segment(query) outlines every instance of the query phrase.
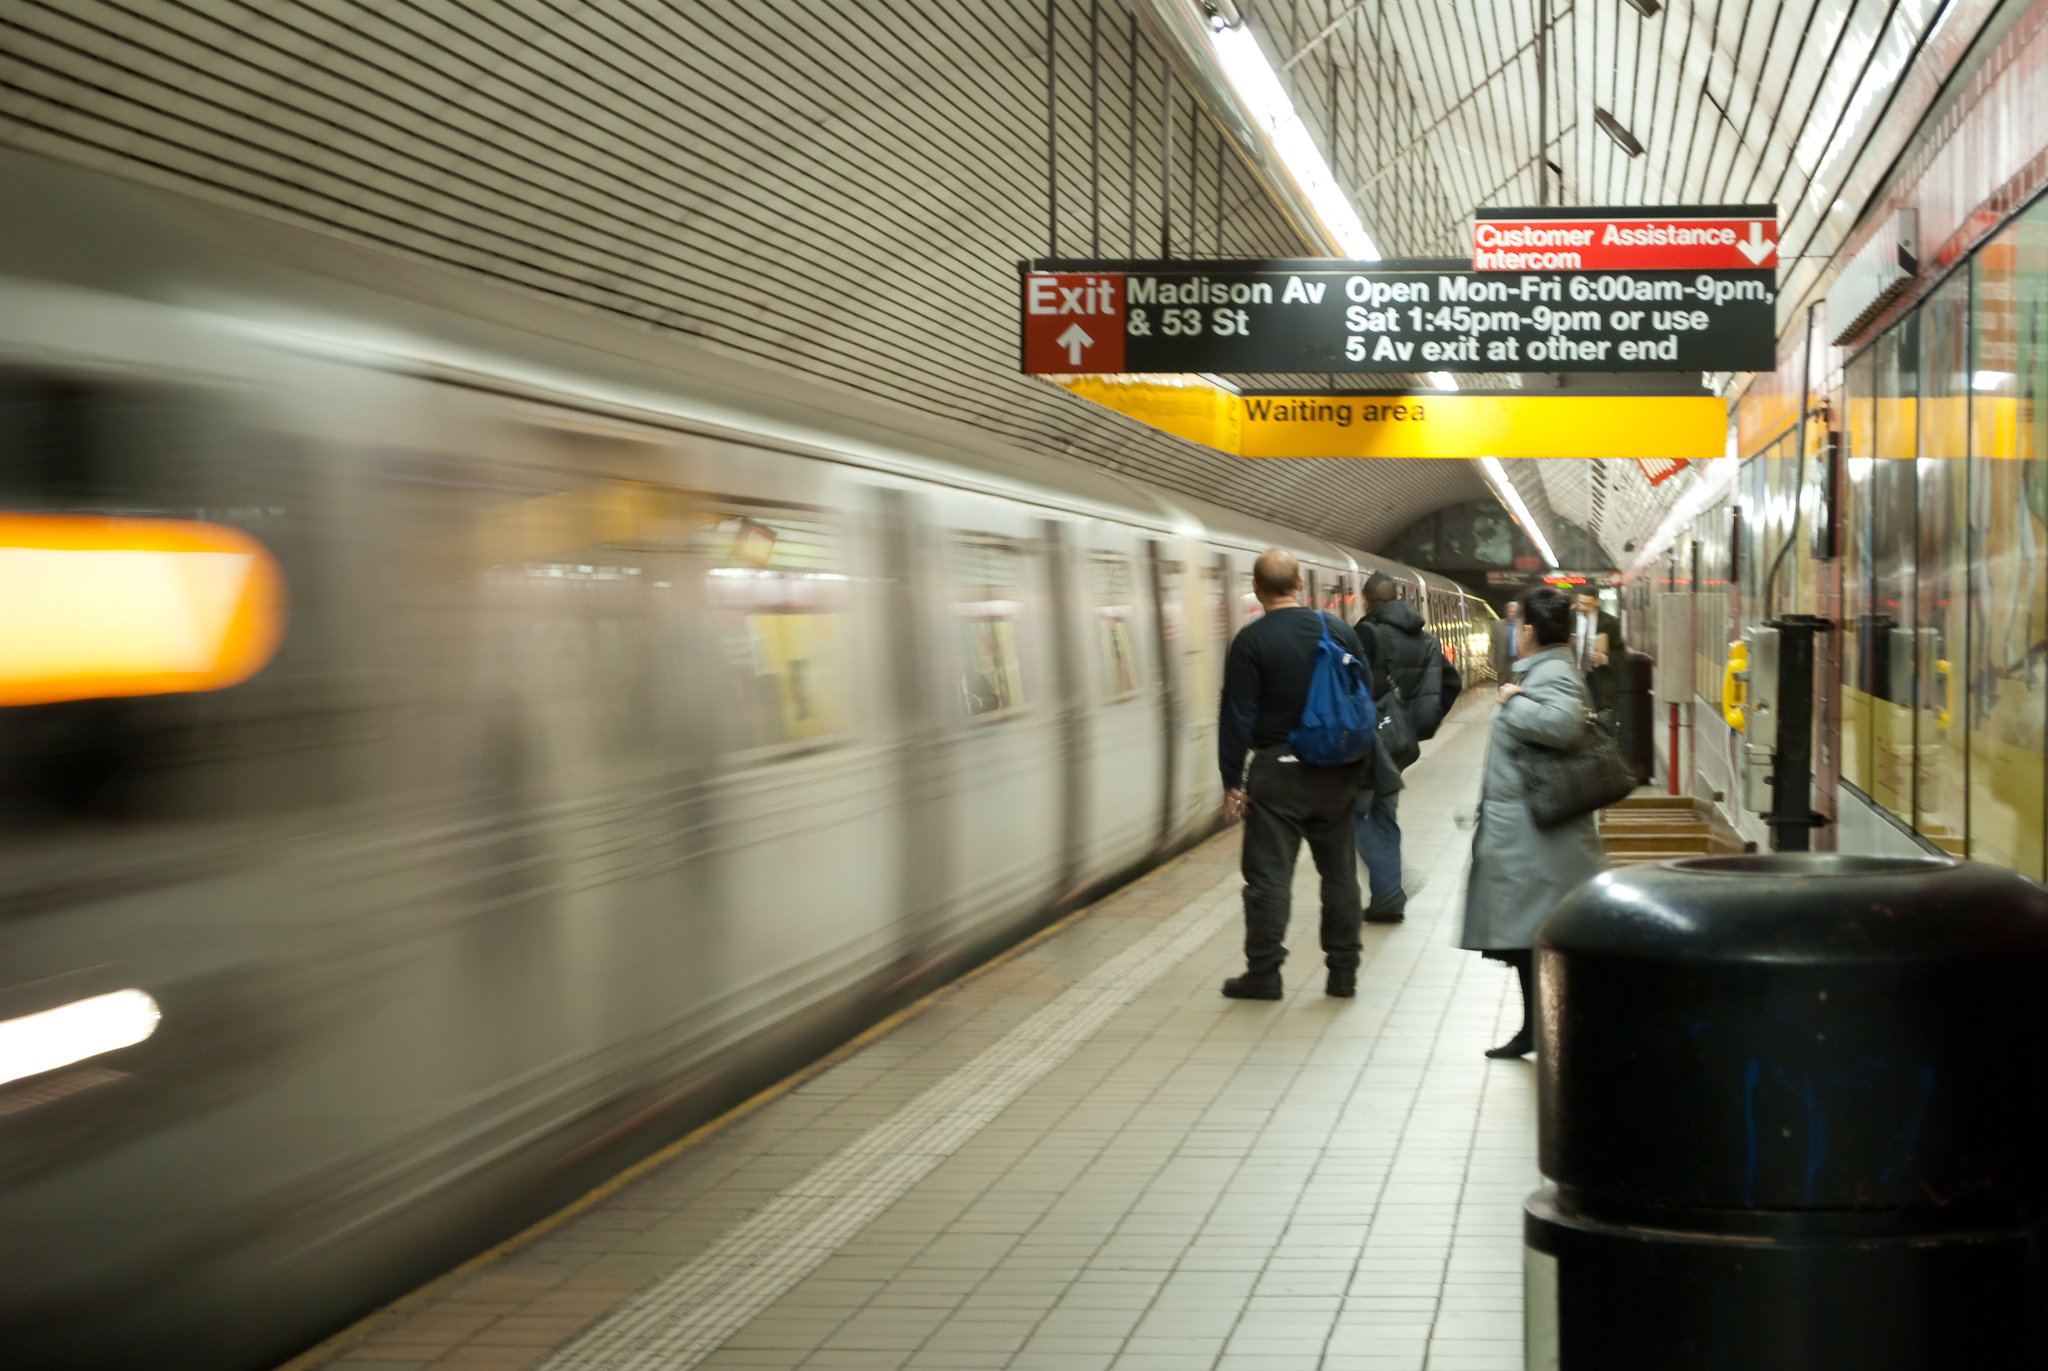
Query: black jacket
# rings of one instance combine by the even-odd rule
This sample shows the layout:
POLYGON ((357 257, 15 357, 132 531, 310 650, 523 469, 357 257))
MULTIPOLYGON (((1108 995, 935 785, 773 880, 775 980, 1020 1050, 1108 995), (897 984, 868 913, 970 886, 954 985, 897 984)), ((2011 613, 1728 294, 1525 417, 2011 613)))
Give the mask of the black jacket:
POLYGON ((1376 683, 1392 682, 1400 691, 1405 708, 1419 738, 1432 737, 1441 721, 1440 681, 1444 659, 1440 642, 1426 630, 1422 617, 1412 605, 1398 599, 1377 604, 1356 626, 1376 683))
MULTIPOLYGON (((1595 683, 1600 697, 1598 702, 1603 709, 1617 706, 1619 692, 1623 679, 1619 666, 1627 660, 1628 649, 1623 638, 1621 626, 1616 616, 1603 610, 1596 617, 1594 632, 1607 637, 1607 665, 1592 667, 1584 673, 1589 682, 1595 683)), ((1576 609, 1574 609, 1574 630, 1578 622, 1576 609)))

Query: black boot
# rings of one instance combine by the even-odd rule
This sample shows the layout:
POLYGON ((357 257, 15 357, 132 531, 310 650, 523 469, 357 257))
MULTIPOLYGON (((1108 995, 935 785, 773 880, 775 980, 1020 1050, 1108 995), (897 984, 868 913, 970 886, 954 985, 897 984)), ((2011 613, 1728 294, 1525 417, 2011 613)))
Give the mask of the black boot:
POLYGON ((1486 1050, 1484 1055, 1489 1058, 1498 1059, 1520 1058, 1528 1055, 1533 1049, 1533 1034, 1526 1024, 1508 1043, 1486 1050))
POLYGON ((1331 967, 1328 971, 1326 985, 1326 994, 1334 997, 1353 998, 1356 994, 1356 967, 1331 967))
POLYGON ((1227 979, 1223 984, 1222 994, 1228 998, 1276 1001, 1283 998, 1282 976, 1277 971, 1263 974, 1249 972, 1244 975, 1227 979))
POLYGON ((1533 1049, 1533 1033, 1531 1013, 1532 997, 1533 951, 1520 950, 1510 955, 1499 957, 1513 965, 1517 973, 1523 1011, 1522 1024, 1518 1032, 1506 1044, 1485 1051, 1486 1057, 1496 1059, 1507 1059, 1527 1056, 1533 1049))

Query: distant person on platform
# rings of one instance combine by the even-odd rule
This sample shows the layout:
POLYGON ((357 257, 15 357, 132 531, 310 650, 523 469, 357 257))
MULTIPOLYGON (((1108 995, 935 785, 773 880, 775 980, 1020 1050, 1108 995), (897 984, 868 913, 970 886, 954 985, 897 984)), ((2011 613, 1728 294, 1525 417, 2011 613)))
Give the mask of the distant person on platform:
POLYGON ((1283 997, 1282 974, 1294 868, 1302 840, 1306 840, 1321 879, 1321 943, 1327 967, 1327 994, 1353 997, 1361 949, 1361 902, 1350 819, 1365 763, 1326 767, 1301 762, 1287 742, 1300 724, 1323 629, 1347 652, 1364 661, 1363 649, 1350 626, 1300 605, 1301 571, 1294 555, 1274 547, 1261 554, 1253 566, 1253 588, 1264 614, 1237 634, 1226 660, 1221 701, 1219 758, 1225 792, 1225 821, 1245 820, 1241 867, 1244 883, 1246 973, 1223 982, 1224 996, 1273 1001, 1283 997))
MULTIPOLYGON (((1394 684, 1418 740, 1434 736, 1444 714, 1443 677, 1447 665, 1440 642, 1428 632, 1415 606, 1396 597, 1400 585, 1392 578, 1375 571, 1364 583, 1368 610, 1356 627, 1378 693, 1394 684)), ((1398 786, 1375 785, 1369 776, 1354 808, 1353 824, 1358 853, 1367 871, 1371 897, 1362 917, 1369 923, 1399 923, 1405 918, 1405 896, 1402 881, 1401 834, 1397 819, 1398 786)))
POLYGON ((1618 664, 1626 660, 1626 649, 1618 617, 1601 610, 1597 593, 1583 592, 1578 595, 1574 620, 1573 644, 1580 673, 1586 682, 1595 711, 1619 709, 1621 676, 1618 664))
POLYGON ((1496 679, 1505 682, 1508 678, 1509 672, 1517 656, 1516 636, 1520 621, 1520 607, 1518 601, 1511 601, 1506 607, 1503 618, 1494 624, 1493 661, 1496 679))
POLYGON ((1537 926, 1563 896, 1607 866, 1593 811, 1549 828, 1535 825, 1516 752, 1526 745, 1571 749, 1585 737, 1587 696, 1572 659, 1573 606, 1563 592, 1542 584, 1522 592, 1517 659, 1509 681, 1501 685, 1486 757, 1469 873, 1461 946, 1512 966, 1518 974, 1523 1008, 1521 1029, 1506 1043, 1486 1051, 1490 1058, 1524 1057, 1533 1047, 1532 999, 1533 941, 1537 926))

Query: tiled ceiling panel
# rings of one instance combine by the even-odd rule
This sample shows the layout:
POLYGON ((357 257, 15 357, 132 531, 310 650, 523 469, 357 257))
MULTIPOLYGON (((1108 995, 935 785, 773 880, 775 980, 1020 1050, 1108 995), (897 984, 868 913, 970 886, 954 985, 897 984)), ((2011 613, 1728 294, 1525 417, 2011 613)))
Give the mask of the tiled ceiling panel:
POLYGON ((1123 3, 1056 0, 1056 158, 1048 159, 1047 8, 1036 0, 827 0, 706 5, 669 0, 13 0, 0 7, 0 140, 438 262, 748 358, 813 383, 847 388, 1367 548, 1429 509, 1482 492, 1464 463, 1238 460, 1167 437, 1017 373, 1014 264, 1054 249, 1049 186, 1057 186, 1057 251, 1193 255, 1299 255, 1304 248, 1184 87, 1175 90, 1123 3))
POLYGON ((1288 82, 1294 101, 1385 255, 1469 254, 1468 226, 1474 207, 1539 204, 1539 141, 1552 168, 1546 193, 1553 204, 1644 205, 1775 202, 1783 222, 1788 286, 1809 284, 1860 216, 1865 198, 1977 33, 1999 8, 1999 0, 1240 0, 1238 8, 1288 82))

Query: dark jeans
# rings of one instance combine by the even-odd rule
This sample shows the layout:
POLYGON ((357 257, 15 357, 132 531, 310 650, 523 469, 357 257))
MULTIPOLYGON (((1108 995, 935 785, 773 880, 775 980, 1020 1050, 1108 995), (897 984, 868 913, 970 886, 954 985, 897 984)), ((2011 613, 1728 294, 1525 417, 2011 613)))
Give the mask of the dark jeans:
POLYGON ((1246 968, 1252 975, 1278 972, 1288 953, 1282 941, 1289 920, 1291 886, 1300 844, 1305 838, 1321 879, 1321 942, 1329 968, 1356 969, 1360 959, 1362 912, 1350 818, 1362 767, 1317 767, 1298 762, 1285 746, 1260 749, 1254 755, 1247 788, 1252 802, 1246 814, 1241 867, 1244 882, 1246 968))
POLYGON ((1372 792, 1369 805, 1363 792, 1359 797, 1360 804, 1354 809, 1353 824, 1357 850, 1367 870, 1370 887, 1370 905, 1376 909, 1388 907, 1402 900, 1401 834, 1397 819, 1398 793, 1372 792))

